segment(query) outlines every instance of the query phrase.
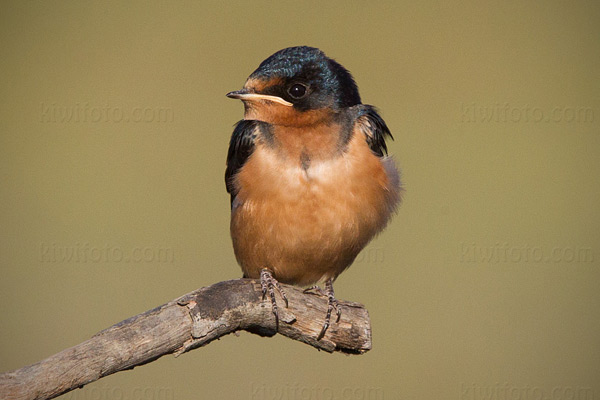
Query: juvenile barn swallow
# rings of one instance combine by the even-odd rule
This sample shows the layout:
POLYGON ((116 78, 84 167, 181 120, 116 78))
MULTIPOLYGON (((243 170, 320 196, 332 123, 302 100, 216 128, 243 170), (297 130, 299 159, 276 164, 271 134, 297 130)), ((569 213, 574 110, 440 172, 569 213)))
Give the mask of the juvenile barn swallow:
MULTIPOLYGON (((287 297, 278 282, 306 286, 324 281, 328 310, 318 340, 323 337, 330 323, 331 312, 335 309, 339 320, 341 309, 334 296, 333 282, 354 260, 367 243, 386 226, 401 200, 399 174, 392 159, 387 156, 386 138, 393 139, 388 127, 373 106, 362 104, 357 85, 348 70, 316 48, 301 46, 280 50, 262 62, 246 81, 243 89, 228 93, 227 97, 242 100, 245 109, 244 118, 236 124, 230 141, 225 178, 227 191, 231 196, 231 235, 236 258, 246 278, 260 279, 264 299, 268 291, 277 322, 278 314, 274 287, 278 290, 287 305, 287 297)), ((324 291, 315 286, 308 290, 324 291)))

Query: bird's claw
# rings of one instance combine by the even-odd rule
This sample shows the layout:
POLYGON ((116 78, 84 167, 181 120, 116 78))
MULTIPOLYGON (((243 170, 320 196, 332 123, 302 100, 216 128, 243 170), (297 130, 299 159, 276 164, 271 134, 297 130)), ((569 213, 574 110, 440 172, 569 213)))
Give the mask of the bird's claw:
POLYGON ((317 335, 317 340, 321 340, 324 336, 326 332, 330 325, 331 315, 334 308, 336 309, 336 323, 339 322, 341 315, 341 307, 338 301, 334 296, 333 283, 333 279, 327 279, 324 291, 320 287, 316 286, 311 287, 304 290, 304 293, 314 293, 328 298, 328 306, 324 324, 318 336, 317 335))
POLYGON ((264 301, 268 292, 271 301, 272 307, 272 311, 275 317, 276 323, 276 330, 279 331, 279 316, 278 307, 276 303, 275 294, 275 289, 276 287, 284 301, 287 309, 289 303, 286 295, 283 289, 280 284, 273 276, 270 270, 265 268, 261 270, 260 278, 261 282, 262 298, 264 301))
POLYGON ((303 290, 303 293, 317 294, 317 295, 325 297, 328 295, 317 285, 314 285, 303 290))

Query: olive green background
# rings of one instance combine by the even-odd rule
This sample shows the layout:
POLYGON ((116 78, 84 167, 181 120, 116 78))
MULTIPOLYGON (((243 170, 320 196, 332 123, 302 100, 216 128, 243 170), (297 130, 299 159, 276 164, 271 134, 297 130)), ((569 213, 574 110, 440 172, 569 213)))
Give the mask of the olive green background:
POLYGON ((133 371, 121 372, 63 396, 67 399, 583 399, 600 398, 600 181, 600 7, 598 2, 335 2, 265 2, 115 3, 8 1, 0 3, 0 313, 0 371, 23 367, 82 341, 106 327, 200 287, 241 276, 229 240, 229 199, 223 183, 225 157, 233 124, 242 117, 242 105, 224 94, 239 87, 264 58, 284 47, 303 44, 319 47, 354 73, 364 102, 378 106, 396 138, 389 146, 403 173, 405 201, 390 225, 335 283, 337 297, 366 304, 373 323, 373 350, 362 356, 328 354, 283 337, 263 338, 246 333, 231 335, 180 357, 167 356, 133 371))

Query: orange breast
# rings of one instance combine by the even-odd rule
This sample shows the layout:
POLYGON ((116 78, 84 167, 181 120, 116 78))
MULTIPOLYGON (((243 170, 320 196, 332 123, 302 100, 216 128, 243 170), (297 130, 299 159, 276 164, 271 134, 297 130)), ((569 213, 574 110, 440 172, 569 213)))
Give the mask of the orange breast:
POLYGON ((237 200, 238 206, 232 211, 231 230, 235 254, 246 276, 258 279, 262 268, 270 268, 278 281, 306 286, 323 279, 334 278, 350 265, 363 247, 380 231, 385 227, 399 200, 399 186, 397 173, 391 159, 381 159, 373 154, 368 147, 363 132, 356 131, 348 146, 347 151, 329 159, 318 158, 311 161, 308 168, 303 168, 300 162, 295 162, 268 147, 259 145, 235 179, 239 190, 237 200))

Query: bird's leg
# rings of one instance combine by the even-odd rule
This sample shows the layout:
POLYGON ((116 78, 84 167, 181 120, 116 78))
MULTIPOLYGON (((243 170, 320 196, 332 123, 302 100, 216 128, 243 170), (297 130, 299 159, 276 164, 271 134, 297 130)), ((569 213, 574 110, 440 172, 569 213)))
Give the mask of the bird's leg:
POLYGON ((276 303, 275 294, 275 287, 277 289, 284 300, 287 308, 288 306, 288 301, 287 297, 280 284, 273 276, 270 270, 266 268, 262 268, 260 276, 261 282, 262 296, 263 300, 265 299, 268 291, 272 306, 272 311, 275 316, 276 322, 276 330, 279 331, 279 318, 278 307, 276 303))
POLYGON ((325 290, 323 290, 318 286, 313 286, 304 290, 304 293, 312 292, 322 296, 327 296, 328 300, 328 308, 323 327, 317 338, 318 341, 323 338, 327 330, 330 325, 331 314, 334 308, 336 309, 336 324, 339 320, 341 315, 341 307, 338 302, 334 295, 333 283, 333 279, 327 279, 325 286, 325 290))
POLYGON ((334 296, 333 279, 329 278, 326 282, 325 289, 325 293, 328 298, 328 308, 323 327, 320 333, 317 338, 317 340, 322 339, 326 332, 330 324, 331 313, 334 308, 336 309, 337 318, 336 319, 336 324, 339 320, 341 315, 341 309, 339 304, 337 300, 334 296))
POLYGON ((303 293, 308 293, 315 294, 326 297, 327 295, 318 285, 314 285, 303 290, 303 293))

